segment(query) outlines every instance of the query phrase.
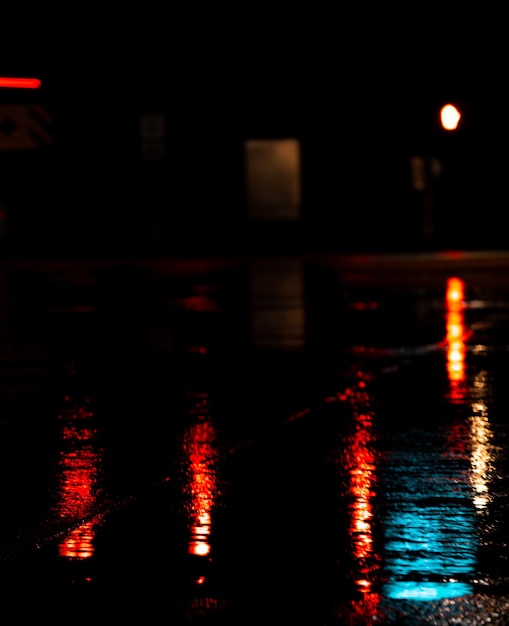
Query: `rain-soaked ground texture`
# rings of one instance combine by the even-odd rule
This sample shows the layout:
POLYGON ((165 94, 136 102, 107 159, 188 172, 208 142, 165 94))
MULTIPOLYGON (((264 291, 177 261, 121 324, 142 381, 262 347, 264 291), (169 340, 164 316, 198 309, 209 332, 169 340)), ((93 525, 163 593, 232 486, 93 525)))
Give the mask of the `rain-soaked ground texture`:
POLYGON ((476 264, 395 262, 354 265, 341 259, 275 259, 78 263, 5 261, 0 268, 0 594, 5 623, 87 624, 136 622, 146 624, 308 624, 312 626, 382 624, 509 624, 509 271, 499 266, 476 269, 476 264))

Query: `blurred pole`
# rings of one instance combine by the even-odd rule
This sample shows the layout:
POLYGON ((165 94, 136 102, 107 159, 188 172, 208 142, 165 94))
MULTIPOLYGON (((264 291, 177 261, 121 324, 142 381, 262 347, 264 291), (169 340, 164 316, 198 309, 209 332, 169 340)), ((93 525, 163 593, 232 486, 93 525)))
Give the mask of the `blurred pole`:
POLYGON ((442 163, 439 157, 414 155, 410 160, 411 186, 418 196, 419 226, 418 236, 425 245, 432 245, 434 241, 436 233, 436 206, 437 180, 440 176, 442 172, 442 163))

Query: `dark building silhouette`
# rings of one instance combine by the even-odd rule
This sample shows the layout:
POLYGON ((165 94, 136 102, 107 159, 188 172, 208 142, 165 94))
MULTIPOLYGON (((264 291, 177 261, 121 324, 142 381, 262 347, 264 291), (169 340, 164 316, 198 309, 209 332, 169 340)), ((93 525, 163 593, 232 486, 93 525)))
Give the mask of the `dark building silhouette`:
POLYGON ((2 244, 6 254, 104 256, 313 252, 378 252, 461 247, 490 248, 505 247, 500 226, 505 204, 504 173, 506 169, 504 103, 495 16, 488 2, 443 2, 435 8, 429 3, 395 10, 397 22, 369 7, 339 17, 310 15, 274 16, 258 15, 233 23, 215 14, 201 20, 178 19, 171 25, 145 15, 137 21, 129 18, 125 29, 92 23, 86 43, 71 29, 54 49, 19 42, 15 65, 0 67, 0 73, 40 75, 44 86, 35 92, 0 90, 0 164, 4 173, 0 196, 4 223, 2 244), (463 116, 459 130, 448 134, 438 125, 438 108, 449 99, 461 105, 463 116), (33 144, 23 148, 9 146, 14 104, 25 111, 15 121, 33 144), (293 155, 277 156, 279 142, 293 142, 293 155), (257 168, 257 185, 269 186, 254 192, 251 168, 257 168), (258 171, 264 158, 266 173, 258 171))

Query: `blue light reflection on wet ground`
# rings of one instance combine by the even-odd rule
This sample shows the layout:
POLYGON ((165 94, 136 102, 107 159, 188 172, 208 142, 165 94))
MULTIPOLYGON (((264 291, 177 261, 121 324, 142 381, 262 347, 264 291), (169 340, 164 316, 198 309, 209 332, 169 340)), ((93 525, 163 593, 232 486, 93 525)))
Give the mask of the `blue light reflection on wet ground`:
POLYGON ((69 595, 88 604, 85 615, 100 606, 115 606, 116 616, 129 614, 124 595, 129 594, 132 608, 149 605, 155 616, 162 606, 175 623, 235 623, 270 615, 283 619, 304 618, 323 624, 448 623, 460 616, 464 623, 501 623, 508 604, 507 517, 508 438, 506 376, 508 372, 509 301, 503 276, 466 275, 460 300, 447 300, 448 270, 415 276, 387 274, 346 276, 328 266, 309 266, 297 260, 210 268, 205 261, 196 269, 86 267, 45 271, 33 267, 4 271, 1 315, 3 469, 2 578, 10 590, 44 588, 48 604, 69 595))

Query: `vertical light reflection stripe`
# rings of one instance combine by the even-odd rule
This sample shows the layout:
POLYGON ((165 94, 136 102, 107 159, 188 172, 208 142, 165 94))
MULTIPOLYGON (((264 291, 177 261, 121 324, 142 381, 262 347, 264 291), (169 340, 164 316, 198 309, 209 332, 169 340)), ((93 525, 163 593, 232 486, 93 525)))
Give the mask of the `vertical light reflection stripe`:
POLYGON ((217 462, 216 433, 209 414, 209 397, 207 392, 189 392, 191 403, 189 414, 193 417, 193 421, 185 430, 182 441, 182 453, 184 477, 184 491, 189 531, 188 552, 194 556, 209 557, 211 550, 210 538, 212 526, 212 513, 217 495, 217 462))
MULTIPOLYGON (((59 454, 57 500, 55 506, 56 513, 63 520, 68 520, 71 527, 77 520, 85 520, 93 514, 99 491, 99 484, 98 480, 102 466, 103 453, 97 442, 97 430, 93 424, 94 414, 90 406, 90 398, 79 401, 66 395, 60 418, 62 425, 60 432, 61 448, 59 454)), ((63 536, 58 545, 59 555, 70 559, 85 559, 91 557, 94 552, 95 527, 99 521, 97 517, 92 521, 83 521, 63 536)))
POLYGON ((466 346, 465 342, 466 334, 463 311, 464 305, 464 292, 465 286, 463 281, 456 277, 448 277, 446 285, 446 295, 445 299, 446 311, 446 331, 447 369, 449 380, 451 401, 458 403, 464 399, 466 391, 465 386, 465 366, 466 346))
POLYGON ((373 615, 380 600, 380 596, 373 586, 379 574, 380 566, 380 558, 375 549, 373 534, 374 518, 373 500, 377 495, 377 466, 376 441, 373 425, 372 399, 366 383, 368 378, 361 372, 357 372, 359 382, 342 394, 342 400, 348 402, 353 409, 351 431, 347 437, 344 455, 344 467, 349 478, 348 489, 348 511, 350 520, 349 529, 355 568, 352 572, 353 583, 362 596, 362 601, 355 598, 350 602, 349 610, 352 620, 354 615, 360 618, 368 615, 373 615))
POLYGON ((466 339, 469 334, 464 322, 465 294, 466 286, 463 280, 457 277, 448 277, 446 285, 446 325, 447 367, 450 385, 450 397, 453 402, 460 403, 469 401, 471 405, 470 428, 471 452, 471 480, 474 492, 473 501, 475 508, 479 511, 485 510, 489 502, 489 476, 493 468, 493 455, 490 443, 493 436, 488 416, 488 408, 485 399, 489 392, 487 385, 488 375, 482 371, 477 373, 471 385, 467 386, 466 381, 466 339))

